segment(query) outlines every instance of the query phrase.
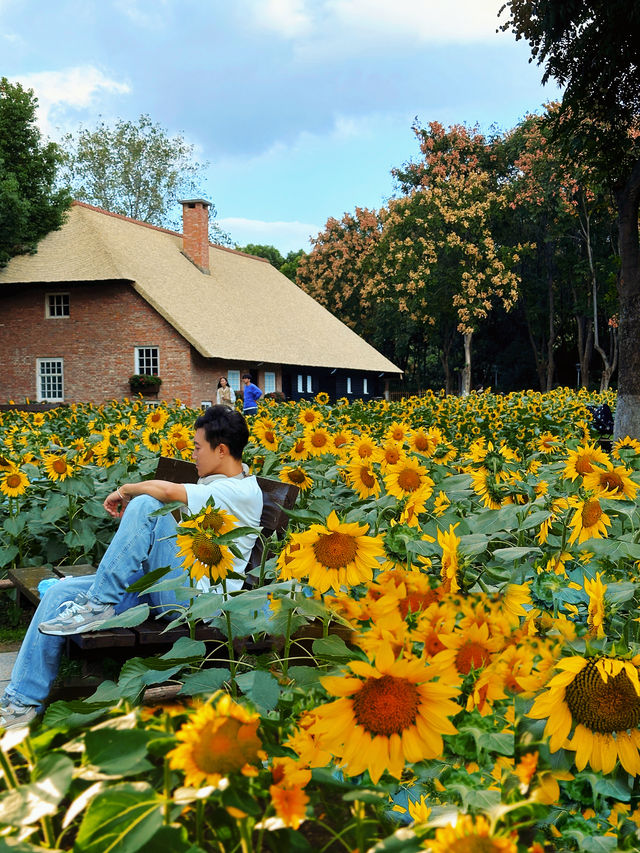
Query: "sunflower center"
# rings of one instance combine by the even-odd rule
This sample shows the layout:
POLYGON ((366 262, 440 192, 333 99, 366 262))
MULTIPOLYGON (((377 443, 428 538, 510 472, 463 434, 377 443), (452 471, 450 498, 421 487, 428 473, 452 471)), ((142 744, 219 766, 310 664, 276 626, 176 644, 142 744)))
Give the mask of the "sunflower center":
POLYGON ((347 534, 334 531, 332 533, 320 536, 318 540, 314 543, 313 548, 316 558, 320 564, 328 568, 334 569, 344 567, 353 561, 357 552, 357 547, 355 538, 347 534))
POLYGON ((593 467, 588 456, 583 455, 578 457, 575 467, 577 472, 582 475, 589 473, 593 471, 593 467))
POLYGON ((323 447, 327 442, 327 438, 325 434, 321 433, 314 433, 311 439, 311 443, 316 447, 323 447))
POLYGON ((298 440, 300 441, 297 441, 294 447, 294 452, 299 453, 301 453, 304 449, 305 445, 303 440, 298 440))
POLYGON ((59 474, 65 474, 67 469, 66 460, 60 457, 55 459, 51 466, 54 471, 59 474))
POLYGON ((624 487, 622 479, 616 472, 606 472, 600 476, 600 483, 606 490, 616 492, 622 492, 624 487))
POLYGON ((194 745, 192 754, 194 763, 199 770, 207 774, 217 773, 223 775, 239 770, 248 762, 256 759, 260 743, 253 729, 240 721, 229 717, 223 723, 216 726, 212 725, 202 731, 198 740, 194 745))
POLYGON ((188 445, 186 440, 183 438, 178 438, 175 443, 175 445, 176 449, 181 450, 185 449, 188 445))
POLYGON ((403 491, 410 492, 417 490, 422 482, 420 476, 416 471, 409 469, 403 469, 398 476, 397 481, 398 485, 403 491))
POLYGON ((459 672, 466 675, 473 669, 479 669, 489 663, 490 659, 490 652, 478 642, 470 641, 461 646, 456 657, 456 666, 459 672))
POLYGON ((195 558, 202 563, 209 566, 217 565, 222 558, 222 553, 220 547, 205 534, 197 532, 193 538, 192 548, 192 552, 195 558))
POLYGON ((387 449, 385 453, 385 458, 388 464, 395 464, 399 459, 399 452, 395 449, 387 449))
POLYGON ((377 678, 369 678, 354 698, 353 703, 354 714, 358 724, 362 726, 372 735, 390 736, 395 733, 400 734, 415 723, 420 700, 420 696, 416 685, 406 679, 387 675, 377 678))
POLYGON ((499 846, 489 836, 467 835, 462 838, 456 839, 447 846, 448 853, 497 853, 505 848, 499 846))
POLYGON ((314 413, 310 411, 304 413, 304 420, 309 423, 314 423, 316 418, 314 413))
POLYGON ((429 446, 429 442, 426 436, 422 435, 417 435, 414 440, 414 447, 419 451, 423 451, 427 450, 429 446))
POLYGON ((5 482, 9 488, 18 488, 21 483, 21 477, 17 474, 11 474, 7 476, 7 477, 5 482))
POLYGON ((218 533, 224 524, 224 519, 222 515, 216 511, 212 513, 208 513, 202 520, 201 525, 203 530, 212 530, 216 533, 218 533))
POLYGON ((597 668, 596 659, 591 659, 575 678, 565 689, 565 698, 574 721, 582 724, 592 731, 602 733, 618 732, 637 728, 640 721, 640 699, 624 669, 613 677, 609 675, 608 682, 604 682, 597 668))
POLYGON ((347 440, 345 436, 341 434, 340 434, 334 437, 334 445, 335 447, 339 447, 345 444, 347 440))
POLYGON ((363 485, 369 488, 373 488, 375 485, 375 477, 367 467, 362 467, 360 473, 360 479, 363 485))
POLYGON ((598 500, 596 499, 591 499, 586 501, 582 509, 581 515, 582 517, 582 527, 590 527, 596 524, 600 519, 603 513, 598 500))
POLYGON ((304 471, 299 468, 293 470, 288 473, 288 479, 293 483, 305 483, 305 475, 304 471))
POLYGON ((366 445, 361 445, 358 449, 358 453, 361 458, 365 458, 369 457, 373 455, 373 447, 369 445, 365 444, 366 445))

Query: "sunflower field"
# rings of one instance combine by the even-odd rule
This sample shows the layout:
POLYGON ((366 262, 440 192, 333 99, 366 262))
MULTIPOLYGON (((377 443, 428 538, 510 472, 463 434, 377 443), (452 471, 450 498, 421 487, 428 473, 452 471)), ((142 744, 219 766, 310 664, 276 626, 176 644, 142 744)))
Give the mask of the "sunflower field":
MULTIPOLYGON (((0 738, 0 851, 151 852, 356 851, 488 853, 640 850, 640 442, 628 438, 611 444, 592 434, 588 404, 615 403, 615 396, 559 389, 551 393, 474 394, 463 398, 435 394, 401 401, 339 402, 261 403, 244 459, 253 472, 300 487, 286 537, 256 572, 256 587, 237 593, 202 593, 194 586, 176 620, 194 628, 202 619, 221 631, 217 647, 185 636, 161 657, 128 659, 116 681, 104 681, 84 700, 54 702, 31 728, 10 730, 0 738), (153 707, 141 701, 147 687, 173 684, 175 698, 153 707)), ((101 503, 117 484, 153 476, 159 455, 190 459, 195 412, 179 403, 149 407, 140 399, 72 406, 37 414, 15 411, 0 413, 0 572, 14 566, 97 563, 116 528, 101 503)), ((234 517, 210 507, 178 527, 178 542, 193 577, 224 581, 231 565, 234 517)))

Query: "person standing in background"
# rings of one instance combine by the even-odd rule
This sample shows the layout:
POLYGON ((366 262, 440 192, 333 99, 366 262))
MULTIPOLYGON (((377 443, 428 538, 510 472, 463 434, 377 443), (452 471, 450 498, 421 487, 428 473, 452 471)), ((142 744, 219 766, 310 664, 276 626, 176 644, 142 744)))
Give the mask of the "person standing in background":
POLYGON ((220 377, 217 387, 216 398, 217 405, 222 405, 230 409, 235 409, 236 394, 230 386, 226 377, 220 377))
POLYGON ((243 408, 243 415, 253 415, 257 414, 257 401, 262 395, 261 389, 256 385, 252 383, 250 374, 246 373, 242 375, 242 381, 244 385, 243 408))

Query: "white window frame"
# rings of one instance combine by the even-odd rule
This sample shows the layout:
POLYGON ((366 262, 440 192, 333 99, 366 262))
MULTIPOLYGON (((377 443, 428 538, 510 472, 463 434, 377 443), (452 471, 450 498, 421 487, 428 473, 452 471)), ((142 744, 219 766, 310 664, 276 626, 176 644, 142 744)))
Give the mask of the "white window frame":
POLYGON ((346 378, 346 393, 348 394, 352 394, 352 381, 350 376, 349 376, 347 377, 346 378))
POLYGON ((363 395, 367 395, 369 394, 368 387, 368 378, 364 376, 363 381, 363 395))
POLYGON ((136 346, 134 350, 134 373, 141 375, 159 375, 159 347, 155 346, 136 346), (146 363, 155 361, 155 370, 152 363, 151 369, 146 369, 146 363))
POLYGON ((64 358, 36 358, 36 394, 37 402, 64 402, 64 358), (46 382, 47 377, 54 379, 59 377, 59 382, 54 383, 59 386, 59 394, 46 393, 51 391, 52 382, 46 382), (59 370, 44 372, 45 365, 59 365, 59 370))
POLYGON ((47 292, 45 295, 45 317, 48 319, 68 319, 70 316, 70 296, 69 292, 47 292), (53 305, 51 304, 53 299, 53 305))
POLYGON ((240 389, 240 370, 228 370, 226 378, 230 387, 237 393, 240 389))
POLYGON ((297 377, 297 392, 299 393, 303 393, 303 374, 298 374, 297 377))
POLYGON ((272 393, 276 391, 276 373, 272 371, 265 371, 264 376, 264 394, 272 393))
POLYGON ((312 390, 312 376, 307 374, 306 379, 306 389, 309 394, 313 393, 312 390))

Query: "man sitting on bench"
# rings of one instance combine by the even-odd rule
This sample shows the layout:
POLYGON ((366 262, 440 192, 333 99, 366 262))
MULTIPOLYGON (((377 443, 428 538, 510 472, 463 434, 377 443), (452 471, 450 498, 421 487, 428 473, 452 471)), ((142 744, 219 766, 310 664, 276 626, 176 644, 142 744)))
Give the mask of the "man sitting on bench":
MULTIPOLYGON (((248 427, 242 414, 222 406, 212 406, 196 419, 193 456, 199 477, 197 484, 180 484, 159 480, 122 484, 103 501, 106 511, 121 522, 94 575, 62 579, 45 592, 23 641, 0 706, 0 726, 6 728, 28 724, 41 710, 57 673, 65 636, 98 629, 107 620, 145 599, 160 613, 175 609, 176 595, 174 591, 155 592, 142 596, 126 592, 127 588, 145 573, 169 565, 172 570, 164 577, 177 578, 186 574, 175 540, 176 522, 171 514, 150 517, 162 504, 178 501, 186 505, 191 513, 198 513, 210 498, 221 508, 233 514, 242 526, 259 527, 263 504, 263 496, 255 476, 246 476, 242 463, 242 452, 248 441, 248 427)), ((234 572, 243 573, 257 535, 249 534, 235 540, 243 558, 234 558, 234 572)), ((228 579, 227 591, 235 591, 243 586, 241 580, 228 579)))

